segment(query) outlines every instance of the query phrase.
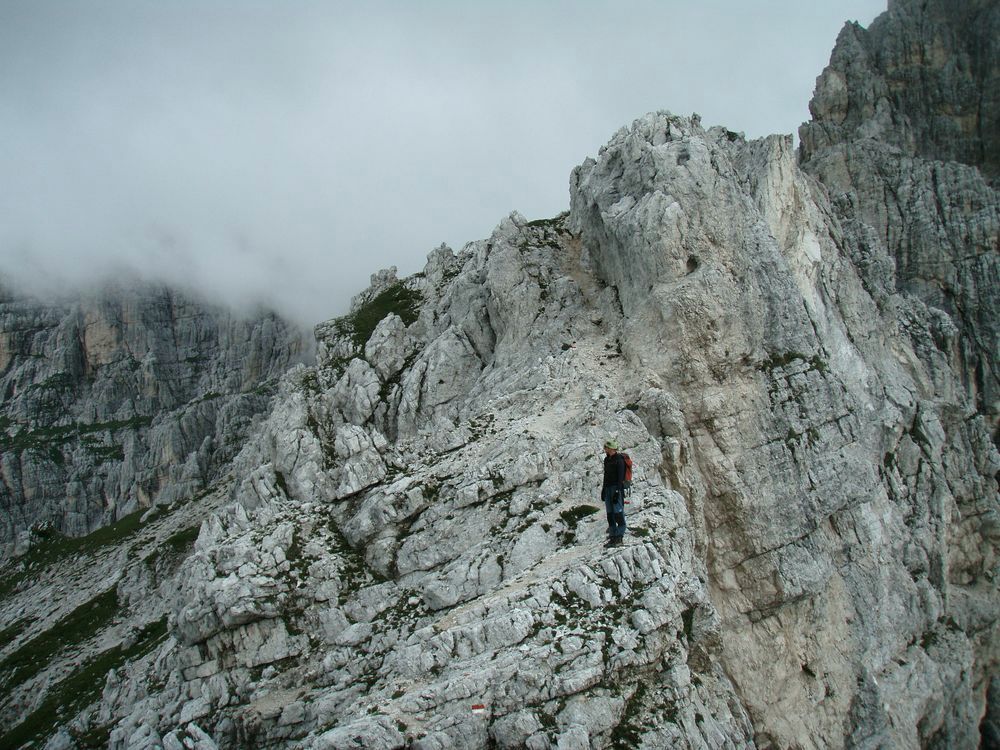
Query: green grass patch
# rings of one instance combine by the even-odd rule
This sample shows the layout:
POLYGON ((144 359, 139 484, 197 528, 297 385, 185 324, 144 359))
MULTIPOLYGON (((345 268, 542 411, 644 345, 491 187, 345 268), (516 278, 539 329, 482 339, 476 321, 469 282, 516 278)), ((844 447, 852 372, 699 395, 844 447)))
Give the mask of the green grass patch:
POLYGON ((85 445, 85 450, 100 462, 112 460, 120 461, 124 461, 124 451, 123 446, 114 444, 105 446, 101 445, 85 445))
POLYGON ((84 537, 68 537, 53 529, 34 532, 44 538, 38 543, 34 544, 24 557, 0 571, 0 598, 6 597, 26 578, 69 556, 92 553, 108 545, 117 544, 137 531, 141 525, 140 519, 145 510, 138 510, 119 519, 116 523, 99 529, 84 537))
POLYGON ((73 389, 75 382, 74 377, 68 373, 56 373, 40 383, 32 384, 28 386, 28 391, 43 390, 64 390, 73 389))
POLYGON ((17 620, 12 625, 0 630, 0 650, 7 647, 11 643, 24 631, 27 623, 23 620, 17 620))
POLYGON ((110 740, 110 734, 114 725, 104 725, 92 728, 86 732, 79 733, 71 731, 74 740, 77 748, 83 748, 87 750, 101 750, 108 747, 110 740))
POLYGON ((391 313, 397 314, 408 327, 417 319, 423 296, 418 292, 410 289, 402 282, 397 282, 351 313, 337 321, 337 329, 339 333, 350 336, 357 350, 363 348, 379 323, 391 313))
POLYGON ((807 369, 818 371, 821 374, 825 374, 830 370, 827 361, 817 355, 809 357, 800 352, 794 351, 788 351, 778 354, 772 354, 769 358, 758 365, 757 369, 762 372, 773 372, 774 370, 786 367, 797 360, 801 361, 808 365, 807 369))
POLYGON ((364 552, 351 547, 333 519, 329 519, 326 524, 330 537, 327 548, 338 557, 338 576, 341 585, 339 595, 338 604, 343 605, 353 593, 364 587, 386 581, 384 577, 373 570, 369 569, 364 560, 364 552))
POLYGON ((0 451, 16 451, 31 450, 46 451, 53 446, 60 445, 85 436, 103 432, 113 432, 126 429, 133 430, 149 426, 153 417, 138 416, 128 420, 90 423, 77 423, 40 427, 32 430, 21 424, 17 433, 12 436, 7 432, 12 424, 8 422, 6 430, 0 430, 0 451))
POLYGON ((278 380, 276 379, 270 379, 257 386, 249 392, 254 395, 269 398, 277 392, 278 380))
POLYGON ((811 368, 825 375, 829 371, 829 367, 827 361, 817 356, 813 356, 809 361, 811 368))
MULTIPOLYGON (((97 699, 102 692, 108 670, 120 668, 126 661, 138 659, 149 653, 167 637, 167 620, 165 616, 141 630, 135 643, 130 648, 124 648, 120 645, 102 653, 81 667, 51 689, 42 704, 19 724, 0 737, 0 747, 16 748, 41 746, 46 738, 60 725, 64 724, 97 699)), ((99 727, 77 738, 79 747, 106 747, 106 737, 111 733, 109 728, 99 727)))
POLYGON ((538 219, 527 222, 525 226, 535 228, 561 228, 568 216, 568 212, 563 212, 554 217, 538 219))
POLYGON ((570 530, 575 529, 580 520, 598 512, 599 508, 589 505, 583 505, 565 510, 560 513, 560 517, 570 530))
POLYGON ((646 682, 640 681, 636 683, 635 690, 631 697, 626 701, 621 721, 614 729, 611 736, 611 747, 616 749, 620 748, 624 750, 637 747, 642 736, 644 699, 648 688, 646 682))
POLYGON ((194 526, 179 530, 165 540, 164 546, 176 553, 185 552, 192 548, 199 535, 201 526, 200 523, 194 526))
POLYGON ((110 622, 120 610, 115 589, 111 589, 74 610, 58 621, 53 627, 34 638, 0 662, 0 698, 8 696, 13 688, 29 680, 43 670, 57 653, 68 645, 80 644, 92 637, 110 622))

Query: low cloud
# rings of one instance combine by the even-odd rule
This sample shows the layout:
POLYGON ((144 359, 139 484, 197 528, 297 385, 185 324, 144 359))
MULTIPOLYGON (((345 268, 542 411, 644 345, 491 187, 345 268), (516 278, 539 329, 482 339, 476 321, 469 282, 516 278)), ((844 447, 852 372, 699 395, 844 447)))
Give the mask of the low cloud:
POLYGON ((40 290, 128 273, 192 287, 227 304, 264 302, 307 324, 341 314, 372 272, 393 264, 406 274, 421 269, 426 253, 443 241, 455 247, 485 236, 512 209, 537 219, 568 208, 568 173, 621 126, 651 110, 698 111, 706 124, 722 124, 753 136, 792 131, 805 119, 812 88, 845 19, 869 23, 885 4, 859 0, 822 7, 796 2, 567 2, 488 4, 456 2, 403 3, 121 2, 8 2, 0 13, 0 272, 40 290))

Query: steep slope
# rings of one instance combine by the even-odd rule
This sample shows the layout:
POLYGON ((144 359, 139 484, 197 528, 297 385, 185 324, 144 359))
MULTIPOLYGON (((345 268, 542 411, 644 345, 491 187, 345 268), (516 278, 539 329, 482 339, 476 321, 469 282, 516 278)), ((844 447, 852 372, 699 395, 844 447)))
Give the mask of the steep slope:
MULTIPOLYGON (((803 170, 787 136, 748 142, 735 133, 663 112, 638 119, 572 173, 569 214, 533 223, 513 214, 486 240, 430 253, 424 272, 400 281, 392 271, 375 274, 346 317, 317 326, 318 364, 297 367, 282 380, 273 410, 205 498, 149 520, 120 547, 93 544, 2 596, 1 673, 8 744, 48 732, 43 718, 80 679, 110 665, 101 697, 84 694, 59 715, 51 749, 86 741, 124 747, 703 748, 974 747, 996 741, 1000 514, 989 367, 995 362, 997 198, 976 164, 934 162, 872 135, 844 128, 821 143, 803 129, 803 170), (606 549, 598 490, 602 441, 617 437, 635 459, 637 475, 626 546, 606 549), (70 625, 86 636, 28 669, 23 655, 70 625), (915 247, 932 267, 961 266, 961 274, 907 273, 901 259, 915 247), (916 195, 933 185, 942 209, 928 220, 916 195)), ((889 20, 921 39, 942 34, 934 3, 895 2, 889 20)), ((864 40, 876 61, 897 37, 883 16, 864 40)), ((898 94, 925 75, 893 86, 910 125, 920 132, 920 96, 898 94)), ((822 76, 813 112, 824 112, 822 76)), ((849 26, 837 47, 863 32, 849 26)))
POLYGON ((79 537, 139 509, 192 497, 214 480, 243 444, 253 417, 267 409, 277 378, 305 352, 304 335, 272 314, 248 320, 162 287, 137 284, 120 288, 111 287, 51 304, 6 292, 0 303, 0 388, 4 398, 0 415, 0 548, 10 552, 19 538, 22 553, 30 542, 32 526, 79 537))
POLYGON ((931 331, 897 321, 916 304, 902 295, 880 310, 841 247, 845 236, 821 191, 798 171, 788 138, 748 142, 724 129, 703 130, 697 122, 660 113, 639 120, 573 174, 571 214, 548 222, 505 221, 488 241, 433 252, 423 273, 404 282, 379 274, 347 318, 318 327, 319 365, 291 375, 261 435, 238 459, 233 505, 205 525, 183 575, 164 645, 109 681, 96 721, 109 727, 112 746, 168 745, 208 733, 222 746, 385 746, 451 747, 580 745, 821 747, 918 744, 975 745, 996 652, 995 536, 990 536, 998 461, 983 419, 965 407, 961 387, 948 402, 925 387, 932 379, 911 342, 933 343, 931 331), (641 466, 627 547, 604 550, 602 515, 595 505, 600 443, 608 434, 620 438, 641 466))
MULTIPOLYGON (((684 491, 708 574, 712 600, 722 618, 723 663, 752 719, 761 746, 976 746, 990 677, 997 667, 996 454, 986 422, 970 402, 935 333, 948 316, 901 292, 878 298, 869 292, 850 255, 860 238, 836 219, 823 191, 797 169, 789 138, 774 137, 747 144, 719 131, 700 134, 651 117, 613 140, 598 160, 577 170, 572 216, 596 262, 619 289, 626 321, 625 354, 656 372, 669 396, 651 391, 638 400, 644 421, 663 444, 678 443, 675 485, 684 491)), ((862 231, 875 265, 891 266, 887 252, 862 231)))

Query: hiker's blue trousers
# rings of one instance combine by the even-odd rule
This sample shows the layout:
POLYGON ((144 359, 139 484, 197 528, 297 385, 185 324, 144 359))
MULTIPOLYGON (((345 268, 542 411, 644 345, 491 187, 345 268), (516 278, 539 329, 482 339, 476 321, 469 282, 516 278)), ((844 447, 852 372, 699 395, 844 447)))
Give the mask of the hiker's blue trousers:
POLYGON ((612 539, 624 537, 626 529, 624 510, 624 499, 617 486, 611 485, 602 488, 602 499, 605 505, 609 529, 609 535, 612 539))

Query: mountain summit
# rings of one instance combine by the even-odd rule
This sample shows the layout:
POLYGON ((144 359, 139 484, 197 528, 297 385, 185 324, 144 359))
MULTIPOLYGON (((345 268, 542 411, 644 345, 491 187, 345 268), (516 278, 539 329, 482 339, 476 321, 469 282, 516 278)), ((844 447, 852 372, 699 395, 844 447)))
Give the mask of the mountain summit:
POLYGON ((393 269, 377 273, 346 316, 316 326, 317 363, 293 367, 281 380, 271 410, 220 479, 196 500, 164 507, 136 527, 113 527, 47 559, 27 556, 11 568, 1 600, 4 745, 48 741, 48 747, 179 748, 838 748, 994 746, 1000 739, 997 449, 995 445, 999 199, 989 180, 996 153, 982 127, 933 158, 948 123, 924 126, 951 104, 911 89, 929 80, 990 81, 998 58, 962 29, 997 28, 995 3, 899 2, 866 31, 849 24, 820 80, 798 155, 788 135, 747 142, 740 134, 661 111, 637 120, 571 173, 569 212, 536 222, 512 213, 487 240, 433 250, 422 273, 400 280, 393 269), (600 498, 602 444, 615 439, 633 458, 635 474, 624 545, 607 548, 600 498))

